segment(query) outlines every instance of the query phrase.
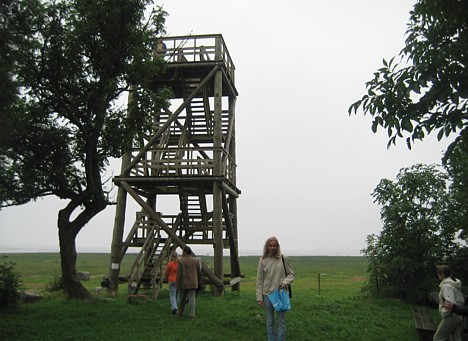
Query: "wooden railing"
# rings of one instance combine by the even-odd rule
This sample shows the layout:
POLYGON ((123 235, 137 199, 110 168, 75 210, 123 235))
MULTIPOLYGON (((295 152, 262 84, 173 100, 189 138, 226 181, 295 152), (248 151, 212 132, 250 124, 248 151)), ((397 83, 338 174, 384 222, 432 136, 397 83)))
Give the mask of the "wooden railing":
MULTIPOLYGON (((206 148, 187 147, 185 148, 172 147, 168 148, 161 148, 155 147, 147 151, 147 158, 142 158, 131 171, 131 176, 150 176, 153 174, 160 176, 181 176, 179 175, 195 176, 199 175, 204 176, 215 176, 214 171, 215 162, 213 158, 202 157, 202 154, 212 156, 215 150, 221 150, 225 163, 223 166, 223 175, 235 184, 235 171, 236 165, 232 158, 227 153, 225 149, 212 147, 206 148), (170 157, 158 159, 151 159, 155 155, 177 155, 177 157, 170 157)), ((141 150, 135 150, 133 157, 141 150)))
POLYGON ((212 62, 224 62, 228 75, 234 83, 235 71, 235 67, 223 38, 220 34, 218 35, 196 35, 184 36, 168 37, 160 39, 159 44, 159 48, 156 46, 154 54, 163 58, 169 63, 212 62), (164 44, 164 48, 160 47, 163 42, 164 44))
POLYGON ((128 290, 130 295, 138 291, 142 275, 144 271, 145 261, 150 256, 153 251, 154 243, 155 238, 156 240, 155 229, 155 225, 153 225, 148 235, 144 244, 136 258, 130 270, 128 278, 128 290))

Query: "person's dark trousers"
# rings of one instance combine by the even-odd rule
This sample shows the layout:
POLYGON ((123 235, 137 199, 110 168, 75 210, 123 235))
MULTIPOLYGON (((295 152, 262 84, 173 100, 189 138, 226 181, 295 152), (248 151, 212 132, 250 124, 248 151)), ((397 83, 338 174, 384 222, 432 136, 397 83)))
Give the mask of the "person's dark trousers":
POLYGON ((180 298, 179 305, 179 316, 183 316, 185 307, 185 306, 187 302, 187 299, 190 306, 189 317, 193 318, 194 316, 195 318, 195 299, 197 290, 195 289, 190 289, 186 290, 181 290, 181 292, 179 298, 180 298))

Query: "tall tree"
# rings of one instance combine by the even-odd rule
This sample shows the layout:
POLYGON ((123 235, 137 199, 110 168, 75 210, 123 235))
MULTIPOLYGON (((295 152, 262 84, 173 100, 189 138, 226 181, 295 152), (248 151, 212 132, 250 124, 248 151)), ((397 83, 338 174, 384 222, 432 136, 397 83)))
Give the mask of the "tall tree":
MULTIPOLYGON (((409 149, 416 140, 423 140, 428 133, 436 132, 440 141, 443 137, 455 136, 454 140, 448 147, 442 160, 458 189, 457 204, 461 208, 456 212, 467 211, 468 206, 467 181, 466 159, 468 146, 468 2, 457 0, 418 0, 410 14, 405 47, 400 51, 399 56, 383 62, 383 66, 374 73, 374 77, 366 83, 367 92, 362 98, 351 105, 348 110, 349 114, 356 113, 361 109, 364 114, 370 114, 373 118, 371 129, 374 133, 380 127, 386 130, 389 138, 388 147, 396 143, 397 139, 406 138, 406 143, 409 149)), ((466 219, 461 219, 458 225, 463 232, 462 237, 466 238, 468 234, 466 219)))
POLYGON ((68 200, 68 204, 58 212, 58 223, 62 276, 66 293, 69 298, 86 298, 90 295, 76 278, 76 237, 83 227, 95 216, 113 202, 108 197, 109 188, 103 175, 110 157, 119 157, 130 148, 133 141, 150 129, 153 112, 166 105, 167 91, 162 90, 157 93, 151 91, 151 78, 164 70, 164 61, 151 55, 151 50, 164 30, 165 12, 158 6, 147 12, 151 0, 68 0, 44 1, 34 0, 6 1, 1 7, 1 33, 6 42, 6 49, 2 53, 0 75, 10 82, 9 105, 1 107, 2 124, 8 124, 11 130, 7 138, 0 139, 0 197, 1 207, 23 204, 35 199, 52 195, 68 200), (126 111, 118 101, 120 96, 131 89, 138 104, 137 114, 127 117, 126 111))
POLYGON ((406 44, 397 58, 393 58, 389 61, 383 60, 383 67, 376 71, 373 79, 366 83, 368 93, 349 107, 349 114, 357 112, 359 108, 373 117, 372 129, 375 133, 379 127, 386 129, 389 137, 388 145, 395 144, 398 138, 405 138, 409 149, 415 140, 421 140, 428 134, 436 130, 438 140, 455 133, 456 139, 446 151, 447 159, 457 144, 468 139, 468 70, 468 2, 457 0, 418 0, 410 14, 410 21, 408 26, 406 44))
POLYGON ((446 213, 450 207, 451 199, 451 194, 447 187, 448 176, 436 167, 419 164, 408 168, 400 170, 395 181, 384 179, 380 181, 373 193, 375 200, 381 207, 381 217, 383 224, 382 232, 378 236, 374 235, 368 236, 368 244, 364 252, 369 261, 370 279, 368 289, 375 294, 422 302, 427 301, 428 294, 436 283, 434 273, 436 265, 458 250, 460 246, 454 232, 453 221, 446 218, 446 213))
MULTIPOLYGON (((452 151, 450 156, 446 162, 445 167, 451 179, 450 187, 453 194, 453 199, 452 206, 448 214, 449 218, 454 220, 454 225, 458 226, 460 230, 460 238, 468 242, 468 139, 464 139, 462 142, 458 143, 456 147, 452 151)), ((465 255, 465 260, 468 259, 465 255)))

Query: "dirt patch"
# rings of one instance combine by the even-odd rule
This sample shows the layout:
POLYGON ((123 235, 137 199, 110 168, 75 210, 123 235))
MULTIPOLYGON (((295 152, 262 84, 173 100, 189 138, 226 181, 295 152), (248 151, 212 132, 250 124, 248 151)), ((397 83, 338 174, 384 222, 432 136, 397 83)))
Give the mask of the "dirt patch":
POLYGON ((366 276, 354 276, 349 279, 349 281, 354 282, 364 282, 369 278, 366 276))

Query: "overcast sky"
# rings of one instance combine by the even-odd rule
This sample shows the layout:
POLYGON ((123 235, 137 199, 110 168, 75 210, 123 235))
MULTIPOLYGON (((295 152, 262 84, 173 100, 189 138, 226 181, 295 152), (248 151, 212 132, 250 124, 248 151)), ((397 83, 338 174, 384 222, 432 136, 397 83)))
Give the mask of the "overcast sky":
MULTIPOLYGON (((394 179, 400 169, 418 163, 439 163, 448 141, 437 142, 434 135, 416 144, 411 151, 407 150, 403 140, 387 151, 387 133, 372 134, 369 116, 348 116, 347 108, 365 93, 365 83, 382 64, 382 58, 390 59, 403 48, 409 15, 414 3, 407 0, 346 0, 336 1, 300 0, 281 1, 269 0, 190 0, 170 0, 162 5, 169 14, 166 25, 168 35, 209 34, 222 34, 236 67, 236 87, 239 92, 236 111, 238 186, 242 191, 238 204, 239 254, 259 254, 266 238, 276 234, 285 253, 292 255, 359 255, 364 246, 367 235, 381 232, 380 207, 373 203, 371 193, 382 178, 394 179)), ((0 213, 0 252, 10 250, 58 250, 57 213, 66 204, 56 199, 47 199, 26 205, 4 209, 0 213)), ((82 230, 77 239, 78 251, 110 251, 115 208, 109 207, 82 230)), ((127 225, 133 224, 134 210, 128 213, 127 225)), ((199 254, 206 251, 194 245, 194 251, 199 254)), ((110 171, 119 174, 119 168, 110 171)))

